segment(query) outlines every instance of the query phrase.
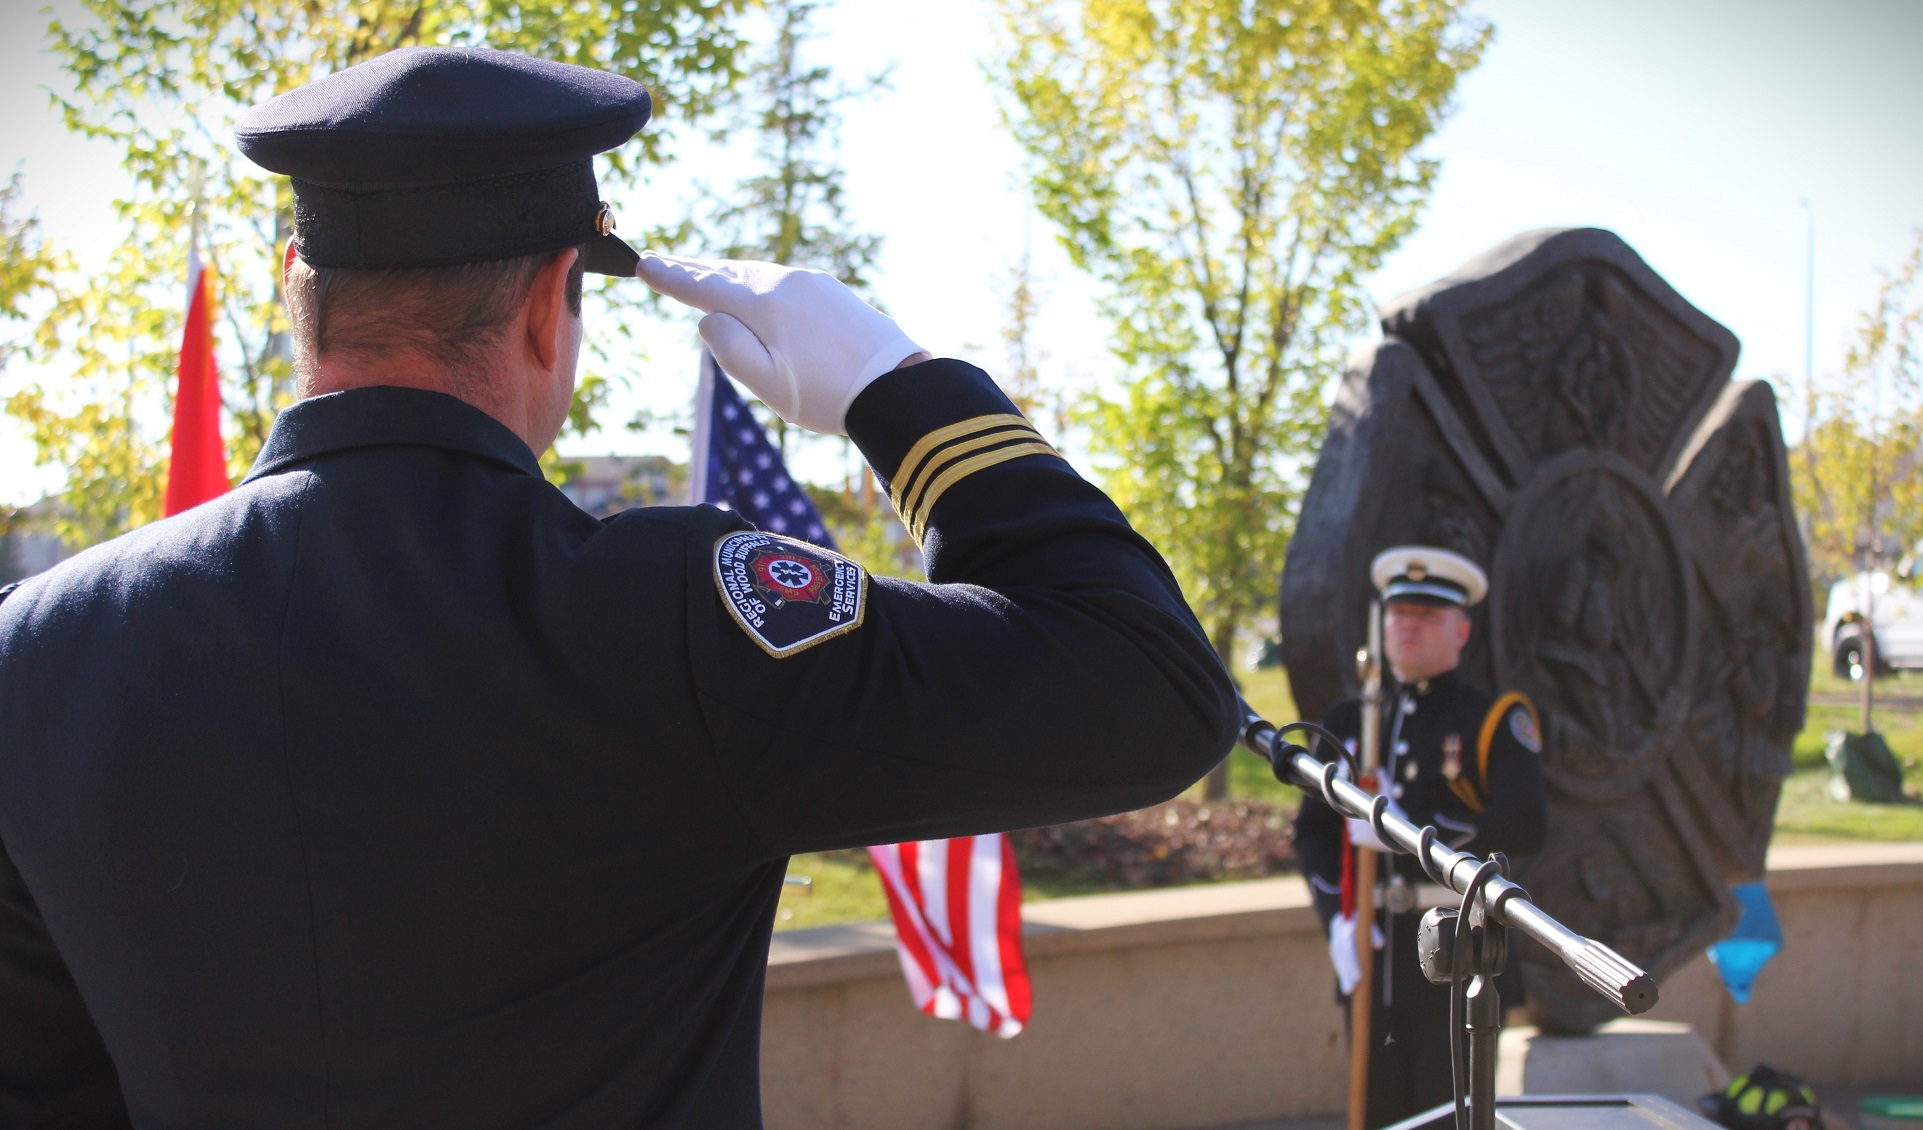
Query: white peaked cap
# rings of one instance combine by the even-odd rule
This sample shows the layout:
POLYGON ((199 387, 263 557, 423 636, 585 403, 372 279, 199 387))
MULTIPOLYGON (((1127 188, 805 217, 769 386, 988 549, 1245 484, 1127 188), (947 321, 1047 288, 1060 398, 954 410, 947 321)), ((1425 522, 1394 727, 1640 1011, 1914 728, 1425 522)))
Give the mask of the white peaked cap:
POLYGON ((1385 600, 1401 598, 1453 604, 1464 607, 1475 605, 1485 597, 1488 587, 1488 578, 1481 568, 1461 554, 1432 546, 1408 545, 1383 550, 1371 563, 1371 579, 1385 600))

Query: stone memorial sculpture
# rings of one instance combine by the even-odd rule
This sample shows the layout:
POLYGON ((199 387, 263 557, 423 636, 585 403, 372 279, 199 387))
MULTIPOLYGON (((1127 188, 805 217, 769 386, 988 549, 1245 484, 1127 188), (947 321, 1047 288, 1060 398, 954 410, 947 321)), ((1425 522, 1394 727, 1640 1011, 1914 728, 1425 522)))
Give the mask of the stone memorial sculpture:
MULTIPOLYGON (((1726 933, 1738 916, 1729 886, 1761 877, 1781 782, 1804 714, 1811 649, 1811 596, 1772 389, 1762 381, 1730 381, 1740 346, 1729 331, 1690 305, 1613 232, 1578 229, 1526 232, 1384 310, 1384 339, 1358 353, 1343 380, 1288 554, 1281 589, 1282 652, 1304 718, 1357 691, 1354 657, 1364 638, 1369 558, 1384 547, 1415 542, 1452 548, 1483 564, 1493 580, 1462 668, 1478 684, 1528 693, 1542 716, 1552 817, 1544 850, 1518 862, 1517 878, 1549 912, 1662 978, 1726 933)), ((1551 957, 1517 947, 1535 1022, 1554 1031, 1585 1031, 1613 1013, 1551 957)))

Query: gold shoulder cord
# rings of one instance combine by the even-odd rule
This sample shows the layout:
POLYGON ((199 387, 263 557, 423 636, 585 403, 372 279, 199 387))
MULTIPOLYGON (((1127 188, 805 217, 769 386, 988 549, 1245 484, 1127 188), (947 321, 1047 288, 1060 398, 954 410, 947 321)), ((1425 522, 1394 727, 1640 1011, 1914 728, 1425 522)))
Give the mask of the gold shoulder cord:
MULTIPOLYGON (((1488 763, 1494 737, 1499 726, 1511 707, 1519 705, 1530 712, 1532 722, 1536 717, 1533 705, 1524 693, 1512 691, 1500 696, 1486 715, 1479 734, 1477 748, 1477 779, 1485 790, 1488 784, 1488 763)), ((1479 812, 1484 810, 1485 805, 1481 797, 1466 780, 1460 779, 1451 783, 1451 788, 1473 810, 1479 812)))

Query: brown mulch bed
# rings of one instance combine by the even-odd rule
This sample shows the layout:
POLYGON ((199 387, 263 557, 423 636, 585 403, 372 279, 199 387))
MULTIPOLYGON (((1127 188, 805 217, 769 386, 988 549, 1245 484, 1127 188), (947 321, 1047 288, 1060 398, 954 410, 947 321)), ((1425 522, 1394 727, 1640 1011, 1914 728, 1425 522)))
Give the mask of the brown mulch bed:
POLYGON ((1010 837, 1024 876, 1059 878, 1109 889, 1175 886, 1201 881, 1264 877, 1296 870, 1290 810, 1256 800, 1207 801, 1180 799, 1157 806, 1104 818, 1010 833, 1010 837))

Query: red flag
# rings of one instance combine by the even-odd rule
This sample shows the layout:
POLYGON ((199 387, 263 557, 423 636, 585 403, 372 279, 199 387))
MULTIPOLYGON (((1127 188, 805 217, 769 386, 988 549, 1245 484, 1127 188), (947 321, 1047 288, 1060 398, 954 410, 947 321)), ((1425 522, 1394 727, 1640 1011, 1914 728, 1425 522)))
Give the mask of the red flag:
POLYGON ((1032 995, 1021 942, 1020 878, 1012 848, 1001 833, 977 836, 869 848, 882 880, 897 931, 899 958, 913 998, 922 1012, 939 1018, 964 1019, 974 1027, 1008 1038, 1019 1033, 1031 1017, 1032 995))
POLYGON ((212 331, 214 310, 211 273, 205 270, 196 250, 190 254, 187 314, 177 370, 177 389, 163 514, 171 516, 226 492, 229 487, 224 446, 220 432, 220 397, 212 331))

